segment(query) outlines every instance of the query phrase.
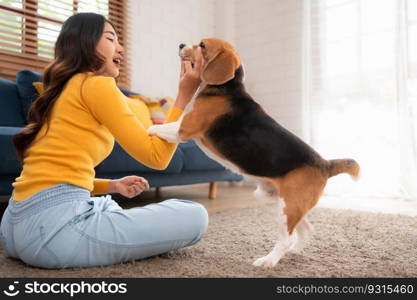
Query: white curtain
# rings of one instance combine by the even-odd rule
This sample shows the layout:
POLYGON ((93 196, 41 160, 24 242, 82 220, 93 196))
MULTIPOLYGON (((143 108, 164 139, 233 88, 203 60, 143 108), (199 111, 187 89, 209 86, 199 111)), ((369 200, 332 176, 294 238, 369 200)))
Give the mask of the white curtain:
POLYGON ((355 184, 349 184, 348 176, 339 176, 328 181, 327 194, 385 197, 396 197, 404 199, 417 199, 417 0, 304 0, 303 41, 304 68, 303 100, 305 111, 305 136, 315 149, 327 159, 338 158, 354 158, 360 163, 362 171, 360 180, 355 184))

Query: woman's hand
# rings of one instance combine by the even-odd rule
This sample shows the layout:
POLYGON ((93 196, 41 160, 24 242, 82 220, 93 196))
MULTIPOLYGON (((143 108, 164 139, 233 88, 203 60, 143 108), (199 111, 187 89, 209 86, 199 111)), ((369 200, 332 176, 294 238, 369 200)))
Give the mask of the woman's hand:
POLYGON ((118 193, 128 198, 132 198, 138 195, 149 188, 149 184, 145 178, 137 176, 127 176, 122 178, 110 181, 109 186, 109 193, 118 193))
POLYGON ((201 75, 203 67, 203 61, 204 59, 201 52, 201 48, 197 48, 194 66, 192 66, 190 61, 181 61, 181 68, 179 86, 178 94, 177 99, 175 105, 183 109, 190 101, 194 95, 198 88, 201 82, 201 75))

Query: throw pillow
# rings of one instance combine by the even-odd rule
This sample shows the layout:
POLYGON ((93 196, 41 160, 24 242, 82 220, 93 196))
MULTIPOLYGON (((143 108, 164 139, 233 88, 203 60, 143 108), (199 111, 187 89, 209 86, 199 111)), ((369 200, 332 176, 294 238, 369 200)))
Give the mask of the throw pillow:
POLYGON ((33 82, 37 82, 41 81, 41 73, 35 72, 28 70, 22 70, 17 73, 16 78, 16 83, 18 91, 21 101, 24 116, 27 123, 27 116, 31 103, 35 100, 38 95, 35 88, 32 84, 33 82))
POLYGON ((162 124, 167 118, 174 104, 175 100, 169 97, 159 98, 149 97, 141 95, 137 95, 135 96, 130 96, 131 98, 134 97, 141 100, 145 103, 149 110, 151 118, 153 124, 162 124))
MULTIPOLYGON (((25 127, 25 119, 23 115, 23 111, 21 101, 17 89, 15 82, 0 78, 0 127, 4 126, 17 127, 25 127)), ((3 150, 3 139, 0 138, 0 144, 1 154, 5 153, 3 150)), ((0 129, 1 135, 3 129, 0 129)), ((0 162, 0 169, 2 168, 0 162)))

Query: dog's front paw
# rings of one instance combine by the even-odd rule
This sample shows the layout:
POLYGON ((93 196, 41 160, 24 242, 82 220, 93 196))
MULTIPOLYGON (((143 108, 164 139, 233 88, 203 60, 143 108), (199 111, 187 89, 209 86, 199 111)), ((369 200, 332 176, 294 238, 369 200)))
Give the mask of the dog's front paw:
POLYGON ((148 131, 148 134, 158 136, 172 143, 179 143, 180 139, 178 133, 178 126, 177 122, 172 122, 174 123, 169 123, 158 125, 154 125, 149 127, 147 131, 148 131))
POLYGON ((258 267, 273 268, 279 261, 281 257, 274 255, 269 254, 265 256, 258 259, 254 261, 253 265, 258 267))
POLYGON ((152 125, 154 126, 150 126, 147 130, 148 134, 151 135, 158 135, 157 132, 158 132, 157 127, 160 125, 152 125))

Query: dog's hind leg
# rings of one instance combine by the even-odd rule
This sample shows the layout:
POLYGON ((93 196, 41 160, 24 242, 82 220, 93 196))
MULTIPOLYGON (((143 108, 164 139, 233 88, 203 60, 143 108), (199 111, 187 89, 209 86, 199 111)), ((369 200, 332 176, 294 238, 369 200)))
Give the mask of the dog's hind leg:
MULTIPOLYGON (((307 166, 291 171, 282 178, 277 180, 281 194, 285 202, 285 210, 288 220, 288 231, 291 236, 296 227, 313 207, 316 205, 322 193, 327 181, 327 175, 323 173, 320 169, 313 167, 307 166)), ((300 231, 303 232, 308 231, 312 228, 306 220, 304 223, 300 223, 300 231)))
POLYGON ((306 219, 302 220, 313 206, 314 207, 321 195, 327 181, 327 176, 321 172, 318 168, 307 166, 292 171, 280 178, 276 178, 275 182, 278 187, 279 191, 284 203, 280 206, 278 222, 278 240, 272 251, 267 255, 255 261, 253 265, 268 267, 273 267, 283 256, 288 251, 293 249, 297 250, 301 249, 311 230, 311 226, 306 219), (296 240, 296 228, 299 224, 299 241, 296 240))
POLYGON ((279 192, 276 185, 269 181, 262 179, 258 179, 258 184, 256 189, 254 192, 254 197, 258 199, 272 198, 276 199, 278 197, 279 193, 279 192))
POLYGON ((287 227, 287 217, 284 211, 285 206, 285 202, 281 199, 279 199, 278 208, 278 224, 277 241, 274 247, 270 253, 265 256, 258 259, 252 264, 255 266, 269 267, 274 267, 283 256, 288 250, 291 244, 290 236, 287 227))
POLYGON ((295 230, 292 235, 295 239, 294 243, 291 246, 289 250, 290 252, 299 253, 305 247, 313 229, 313 227, 309 221, 308 222, 307 216, 304 216, 299 222, 295 228, 295 230))

